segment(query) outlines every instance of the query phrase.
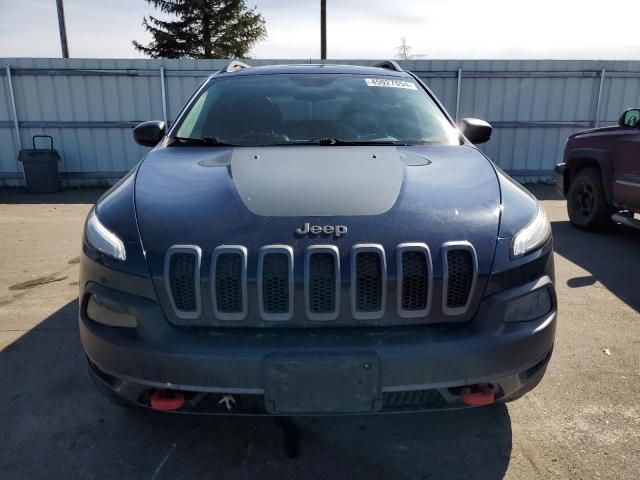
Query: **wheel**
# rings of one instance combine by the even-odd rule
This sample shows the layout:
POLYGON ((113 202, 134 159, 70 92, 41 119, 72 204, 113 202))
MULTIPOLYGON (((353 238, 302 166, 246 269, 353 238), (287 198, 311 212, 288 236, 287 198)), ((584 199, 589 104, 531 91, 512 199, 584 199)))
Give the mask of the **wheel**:
POLYGON ((590 231, 601 231, 606 229, 612 225, 611 216, 614 210, 606 201, 603 185, 599 171, 595 168, 590 167, 578 171, 571 182, 567 199, 567 208, 570 221, 577 228, 590 231))

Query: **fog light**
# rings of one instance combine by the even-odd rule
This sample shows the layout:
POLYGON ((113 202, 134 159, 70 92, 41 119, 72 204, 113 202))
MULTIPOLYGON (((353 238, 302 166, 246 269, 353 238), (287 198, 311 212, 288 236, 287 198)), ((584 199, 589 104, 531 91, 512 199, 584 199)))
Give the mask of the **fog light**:
POLYGON ((90 295, 86 308, 86 314, 89 319, 101 324, 113 327, 118 327, 137 328, 137 321, 135 317, 129 313, 123 311, 115 305, 111 305, 103 299, 95 295, 90 295))
POLYGON ((541 288, 526 295, 510 301, 508 303, 505 310, 505 322, 520 322, 534 320, 550 312, 552 308, 552 301, 548 288, 541 288))

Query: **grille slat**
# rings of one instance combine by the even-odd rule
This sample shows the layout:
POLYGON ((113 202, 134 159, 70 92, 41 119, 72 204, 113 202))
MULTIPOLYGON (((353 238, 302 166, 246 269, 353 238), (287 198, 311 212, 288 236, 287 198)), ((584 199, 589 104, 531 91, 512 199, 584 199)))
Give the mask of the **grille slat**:
POLYGON ((452 315, 465 314, 471 299, 471 295, 475 284, 477 272, 477 262, 474 249, 468 242, 452 242, 444 248, 443 260, 445 267, 445 273, 443 295, 443 310, 445 314, 452 315))
POLYGON ((402 260, 402 280, 403 284, 401 305, 403 310, 422 310, 426 308, 427 304, 427 291, 429 282, 424 254, 414 251, 404 253, 402 260))
POLYGON ((246 270, 247 266, 247 251, 245 247, 233 245, 234 246, 220 246, 215 249, 212 262, 212 294, 214 305, 214 313, 219 320, 243 320, 247 314, 246 270))
POLYGON ((409 243, 397 245, 397 280, 398 284, 397 291, 397 300, 398 316, 405 318, 415 318, 427 316, 431 308, 432 276, 432 264, 429 250, 425 243, 409 243))
POLYGON ((361 244, 353 247, 352 264, 352 313, 355 319, 379 319, 384 315, 386 292, 386 266, 384 250, 380 245, 361 244))
POLYGON ((195 258, 194 254, 178 253, 172 256, 170 264, 170 276, 171 290, 177 310, 192 312, 196 310, 196 300, 194 279, 195 275, 195 258))
POLYGON ((335 280, 335 263, 333 257, 329 254, 316 254, 311 257, 310 264, 309 284, 310 296, 310 311, 314 313, 328 313, 335 311, 335 293, 336 289, 335 280))
POLYGON ((265 313, 283 313, 287 312, 289 300, 288 275, 288 263, 286 255, 274 253, 266 256, 264 260, 263 269, 263 281, 262 290, 264 309, 265 313))
POLYGON ((236 313, 242 311, 242 301, 241 282, 242 268, 240 255, 236 254, 224 254, 219 257, 216 272, 216 278, 217 308, 224 313, 236 313))
POLYGON ((337 247, 328 245, 309 246, 305 252, 305 305, 307 317, 311 320, 335 320, 338 316, 340 292, 339 286, 340 276, 339 252, 337 247))
POLYGON ((168 292, 176 317, 183 319, 194 319, 200 316, 200 266, 201 252, 199 248, 194 246, 174 246, 169 249, 165 263, 165 269, 168 280, 168 292))
POLYGON ((473 275, 473 271, 471 263, 471 255, 469 251, 461 250, 452 250, 447 253, 447 261, 449 268, 449 272, 447 296, 447 307, 452 308, 459 308, 466 304, 470 290, 473 275))
POLYGON ((378 254, 371 252, 363 252, 358 255, 356 261, 356 310, 363 312, 372 312, 379 311, 381 307, 382 293, 382 275, 380 258, 378 254))
POLYGON ((266 320, 289 320, 293 313, 293 252, 290 246, 266 246, 261 249, 259 257, 259 283, 258 288, 261 317, 266 320))

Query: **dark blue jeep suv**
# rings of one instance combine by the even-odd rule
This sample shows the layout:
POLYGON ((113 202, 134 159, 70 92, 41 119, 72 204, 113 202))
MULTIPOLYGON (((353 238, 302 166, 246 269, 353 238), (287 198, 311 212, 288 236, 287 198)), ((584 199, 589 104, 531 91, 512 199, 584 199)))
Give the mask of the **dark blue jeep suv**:
POLYGON ((556 305, 551 227, 540 204, 473 145, 489 140, 492 126, 478 119, 465 119, 457 126, 422 80, 389 61, 369 68, 339 65, 297 65, 251 68, 237 61, 210 76, 195 92, 169 130, 161 121, 142 122, 133 132, 136 142, 154 148, 136 167, 98 201, 85 222, 80 279, 80 333, 92 377, 100 391, 120 405, 188 413, 288 415, 417 411, 467 407, 514 400, 539 384, 555 345, 556 305))

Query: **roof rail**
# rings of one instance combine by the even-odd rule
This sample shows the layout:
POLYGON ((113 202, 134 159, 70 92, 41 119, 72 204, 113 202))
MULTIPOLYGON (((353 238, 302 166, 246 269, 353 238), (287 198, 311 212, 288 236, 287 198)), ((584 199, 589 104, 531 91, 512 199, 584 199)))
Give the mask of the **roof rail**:
POLYGON ((235 72, 240 70, 243 69, 251 68, 251 66, 242 62, 233 60, 222 68, 221 71, 227 73, 235 72))
POLYGON ((403 70, 397 62, 390 60, 386 60, 373 65, 374 67, 386 69, 395 71, 400 72, 404 71, 403 70))

